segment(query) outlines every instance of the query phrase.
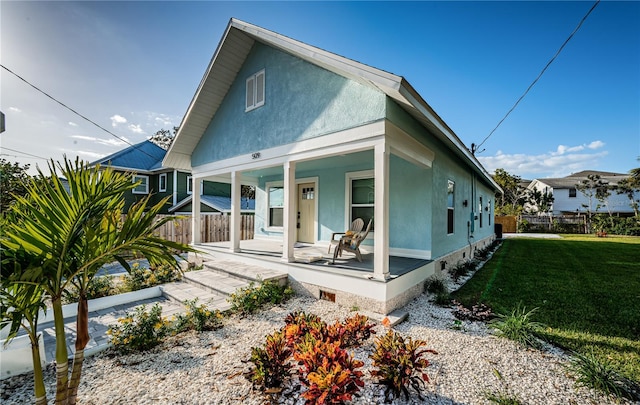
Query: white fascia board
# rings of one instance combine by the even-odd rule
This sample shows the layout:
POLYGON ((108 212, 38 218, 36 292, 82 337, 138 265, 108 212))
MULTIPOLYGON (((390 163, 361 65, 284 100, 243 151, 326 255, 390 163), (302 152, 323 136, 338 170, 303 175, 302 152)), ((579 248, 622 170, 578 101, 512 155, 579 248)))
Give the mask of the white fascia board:
POLYGON ((179 170, 190 172, 192 171, 191 162, 191 155, 177 152, 174 152, 171 154, 169 154, 169 151, 163 160, 163 166, 170 167, 179 170))
POLYGON ((435 158, 435 153, 430 149, 389 121, 386 121, 386 128, 387 140, 391 148, 391 153, 392 153, 414 164, 424 168, 430 168, 435 158))
POLYGON ((236 19, 232 19, 231 24, 236 28, 252 36, 257 40, 276 47, 293 54, 314 64, 323 65, 336 73, 345 76, 354 76, 366 79, 385 87, 399 89, 402 78, 393 74, 355 61, 307 44, 277 33, 236 19))
POLYGON ((260 157, 254 160, 253 153, 244 154, 231 158, 198 166, 193 169, 194 176, 200 177, 219 176, 234 171, 247 171, 283 165, 287 161, 303 161, 356 152, 371 149, 384 139, 385 130, 384 119, 370 124, 310 139, 259 151, 260 157))

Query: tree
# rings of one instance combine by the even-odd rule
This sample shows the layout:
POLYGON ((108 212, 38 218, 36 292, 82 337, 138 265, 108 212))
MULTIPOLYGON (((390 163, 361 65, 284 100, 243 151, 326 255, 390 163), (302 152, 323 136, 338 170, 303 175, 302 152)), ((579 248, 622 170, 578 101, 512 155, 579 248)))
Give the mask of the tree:
POLYGON ((535 207, 534 212, 547 213, 552 209, 552 205, 554 201, 553 192, 546 192, 535 189, 536 190, 527 190, 527 201, 530 206, 535 207))
POLYGON ((608 182, 604 180, 597 174, 589 174, 586 179, 576 184, 576 189, 582 193, 587 198, 588 204, 582 204, 582 207, 586 209, 587 213, 587 231, 590 232, 592 218, 595 211, 597 212, 602 206, 606 205, 606 200, 610 194, 610 188, 608 182), (597 201, 598 201, 595 206, 595 210, 593 205, 597 201))
POLYGON ((527 200, 527 189, 521 185, 522 180, 519 176, 510 174, 505 170, 500 168, 495 171, 493 178, 503 190, 503 194, 496 194, 496 198, 495 215, 517 215, 522 212, 524 204, 527 200))
POLYGON ((24 196, 26 193, 26 186, 28 183, 30 176, 26 173, 30 166, 28 164, 21 166, 16 162, 12 163, 4 159, 0 159, 0 191, 1 195, 0 200, 0 213, 5 213, 15 201, 15 196, 24 196))
POLYGON ((161 129, 156 132, 149 140, 150 141, 165 150, 168 150, 172 143, 179 128, 174 126, 172 132, 171 130, 161 129))
POLYGON ((640 191, 640 168, 636 168, 629 171, 630 176, 626 178, 619 181, 615 188, 616 194, 626 194, 629 200, 630 205, 634 212, 634 216, 637 217, 639 216, 639 211, 640 201, 635 199, 635 193, 640 191))
POLYGON ((110 168, 102 169, 98 166, 91 168, 77 160, 75 164, 65 159, 64 166, 50 162, 51 179, 47 179, 41 175, 30 180, 25 197, 19 197, 11 210, 11 220, 4 224, 0 245, 12 265, 13 272, 3 282, 17 285, 34 286, 51 300, 56 336, 56 404, 75 404, 84 358, 84 349, 89 340, 86 286, 103 264, 117 260, 130 272, 126 259, 134 252, 146 257, 152 266, 167 264, 177 269, 178 263, 172 252, 178 250, 194 250, 187 246, 161 239, 153 235, 154 231, 168 221, 170 217, 156 221, 156 216, 166 202, 166 198, 150 207, 148 196, 129 208, 126 216, 121 215, 124 205, 124 193, 134 187, 129 175, 115 172, 110 168), (74 361, 70 376, 67 361, 68 356, 61 297, 73 282, 80 287, 78 307, 74 361), (58 175, 58 170, 68 179, 69 193, 63 187, 58 175), (15 265, 14 257, 21 257, 29 266, 23 267, 15 265))

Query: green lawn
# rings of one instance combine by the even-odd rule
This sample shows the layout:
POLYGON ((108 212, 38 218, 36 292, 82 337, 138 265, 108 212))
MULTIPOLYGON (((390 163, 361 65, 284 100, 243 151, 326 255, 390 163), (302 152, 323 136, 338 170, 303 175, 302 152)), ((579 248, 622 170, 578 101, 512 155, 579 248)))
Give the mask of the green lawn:
POLYGON ((640 382, 640 237, 616 237, 598 238, 591 236, 563 235, 563 239, 508 239, 485 266, 453 296, 465 305, 470 305, 480 302, 486 303, 497 313, 509 313, 520 302, 528 309, 539 307, 533 319, 546 325, 545 338, 562 347, 583 353, 593 351, 600 360, 606 360, 628 377, 640 382))

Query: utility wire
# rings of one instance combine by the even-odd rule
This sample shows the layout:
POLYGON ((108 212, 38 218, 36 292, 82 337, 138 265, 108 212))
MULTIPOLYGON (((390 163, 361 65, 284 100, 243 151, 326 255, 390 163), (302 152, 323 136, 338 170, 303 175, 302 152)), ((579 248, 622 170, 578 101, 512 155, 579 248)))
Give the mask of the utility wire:
POLYGON ((498 123, 496 126, 482 142, 478 145, 474 145, 472 153, 480 149, 480 148, 492 135, 518 105, 520 102, 527 94, 537 82, 545 72, 551 64, 559 55, 563 49, 572 38, 575 34, 580 28, 584 22, 599 3, 601 0, 596 0, 595 2, 573 31, 560 47, 553 57, 549 61, 539 74, 526 90, 506 114, 498 123))
POLYGON ((48 160, 48 159, 43 157, 25 152, 9 148, 2 146, 4 147, 0 147, 0 149, 6 149, 6 150, 32 157, 44 160, 48 160))
MULTIPOLYGON (((107 133, 121 141, 135 148, 135 145, 131 143, 124 138, 119 136, 93 121, 57 99, 39 88, 5 66, 0 64, 1 67, 28 85, 70 111, 80 117, 107 133)), ((143 150, 138 148, 139 151, 152 158, 156 159, 155 157, 147 153, 143 150)))

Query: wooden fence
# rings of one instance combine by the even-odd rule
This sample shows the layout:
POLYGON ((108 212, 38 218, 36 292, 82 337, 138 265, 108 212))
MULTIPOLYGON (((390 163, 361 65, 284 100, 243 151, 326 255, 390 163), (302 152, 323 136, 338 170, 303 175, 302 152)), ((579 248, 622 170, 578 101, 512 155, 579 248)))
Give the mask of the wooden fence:
MULTIPOLYGON (((203 243, 210 242, 230 241, 230 233, 231 219, 230 215, 210 214, 201 214, 201 240, 203 243)), ((164 239, 181 243, 188 244, 192 242, 192 220, 191 216, 171 216, 175 219, 169 221, 159 228, 156 234, 164 239)), ((254 235, 254 215, 241 215, 241 240, 253 239, 254 235)), ((167 217, 159 215, 158 217, 167 217)))
POLYGON ((495 224, 502 224, 502 233, 528 232, 550 232, 573 233, 586 233, 586 219, 585 215, 557 215, 553 216, 545 215, 523 215, 519 216, 495 216, 495 224))

